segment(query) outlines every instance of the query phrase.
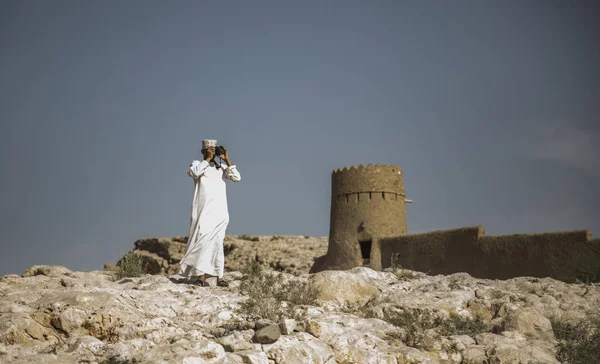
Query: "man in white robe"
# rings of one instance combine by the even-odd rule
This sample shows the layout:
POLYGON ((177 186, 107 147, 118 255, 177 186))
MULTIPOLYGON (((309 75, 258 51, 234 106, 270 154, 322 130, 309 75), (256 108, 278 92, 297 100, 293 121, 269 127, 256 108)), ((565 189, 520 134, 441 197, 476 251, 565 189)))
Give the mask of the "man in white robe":
POLYGON ((238 182, 242 179, 235 165, 231 163, 227 150, 224 148, 224 153, 218 156, 225 162, 226 166, 216 164, 215 155, 216 140, 205 139, 202 143, 203 161, 193 160, 188 170, 188 175, 194 179, 195 188, 191 212, 190 227, 185 255, 180 262, 180 268, 179 275, 189 278, 198 277, 196 284, 207 286, 206 275, 217 276, 217 286, 227 287, 228 283, 222 279, 224 271, 224 255, 223 242, 229 221, 226 191, 226 181, 238 182))

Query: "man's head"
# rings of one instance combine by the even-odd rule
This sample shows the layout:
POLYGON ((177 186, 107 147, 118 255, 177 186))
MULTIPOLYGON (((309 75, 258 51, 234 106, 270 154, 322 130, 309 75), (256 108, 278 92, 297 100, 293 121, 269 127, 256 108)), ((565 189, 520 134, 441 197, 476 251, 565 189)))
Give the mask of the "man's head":
POLYGON ((202 142, 202 149, 201 151, 204 157, 206 158, 209 153, 213 153, 211 154, 214 155, 216 146, 217 146, 217 140, 209 139, 204 139, 202 142))

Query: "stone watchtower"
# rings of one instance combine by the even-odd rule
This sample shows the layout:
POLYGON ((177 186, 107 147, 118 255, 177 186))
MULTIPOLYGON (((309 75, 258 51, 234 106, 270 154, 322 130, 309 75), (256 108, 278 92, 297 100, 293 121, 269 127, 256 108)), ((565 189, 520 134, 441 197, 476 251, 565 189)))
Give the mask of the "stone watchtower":
POLYGON ((406 210, 405 203, 411 201, 405 199, 405 195, 402 171, 398 166, 390 165, 370 165, 338 169, 332 172, 332 192, 329 242, 327 255, 317 258, 310 272, 315 272, 329 269, 344 270, 359 266, 368 266, 376 270, 381 270, 381 255, 377 241, 380 238, 407 234, 406 210))

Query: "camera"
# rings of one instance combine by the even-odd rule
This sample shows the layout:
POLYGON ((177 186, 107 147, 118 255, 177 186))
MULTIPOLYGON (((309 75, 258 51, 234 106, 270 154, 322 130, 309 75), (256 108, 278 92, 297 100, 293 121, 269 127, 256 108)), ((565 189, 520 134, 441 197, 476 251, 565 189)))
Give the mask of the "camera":
POLYGON ((215 149, 215 156, 219 156, 225 154, 225 150, 223 146, 217 146, 215 149))

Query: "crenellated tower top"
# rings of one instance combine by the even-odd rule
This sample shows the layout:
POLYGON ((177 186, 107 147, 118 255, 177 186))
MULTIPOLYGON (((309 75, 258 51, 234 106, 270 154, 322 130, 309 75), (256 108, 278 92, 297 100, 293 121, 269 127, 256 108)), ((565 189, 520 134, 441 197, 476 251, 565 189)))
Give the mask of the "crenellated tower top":
POLYGON ((402 169, 396 165, 384 164, 385 165, 377 164, 374 165, 370 164, 366 166, 361 165, 341 168, 337 169, 332 172, 332 199, 340 195, 356 193, 386 193, 392 195, 396 195, 404 200, 405 196, 402 169))

